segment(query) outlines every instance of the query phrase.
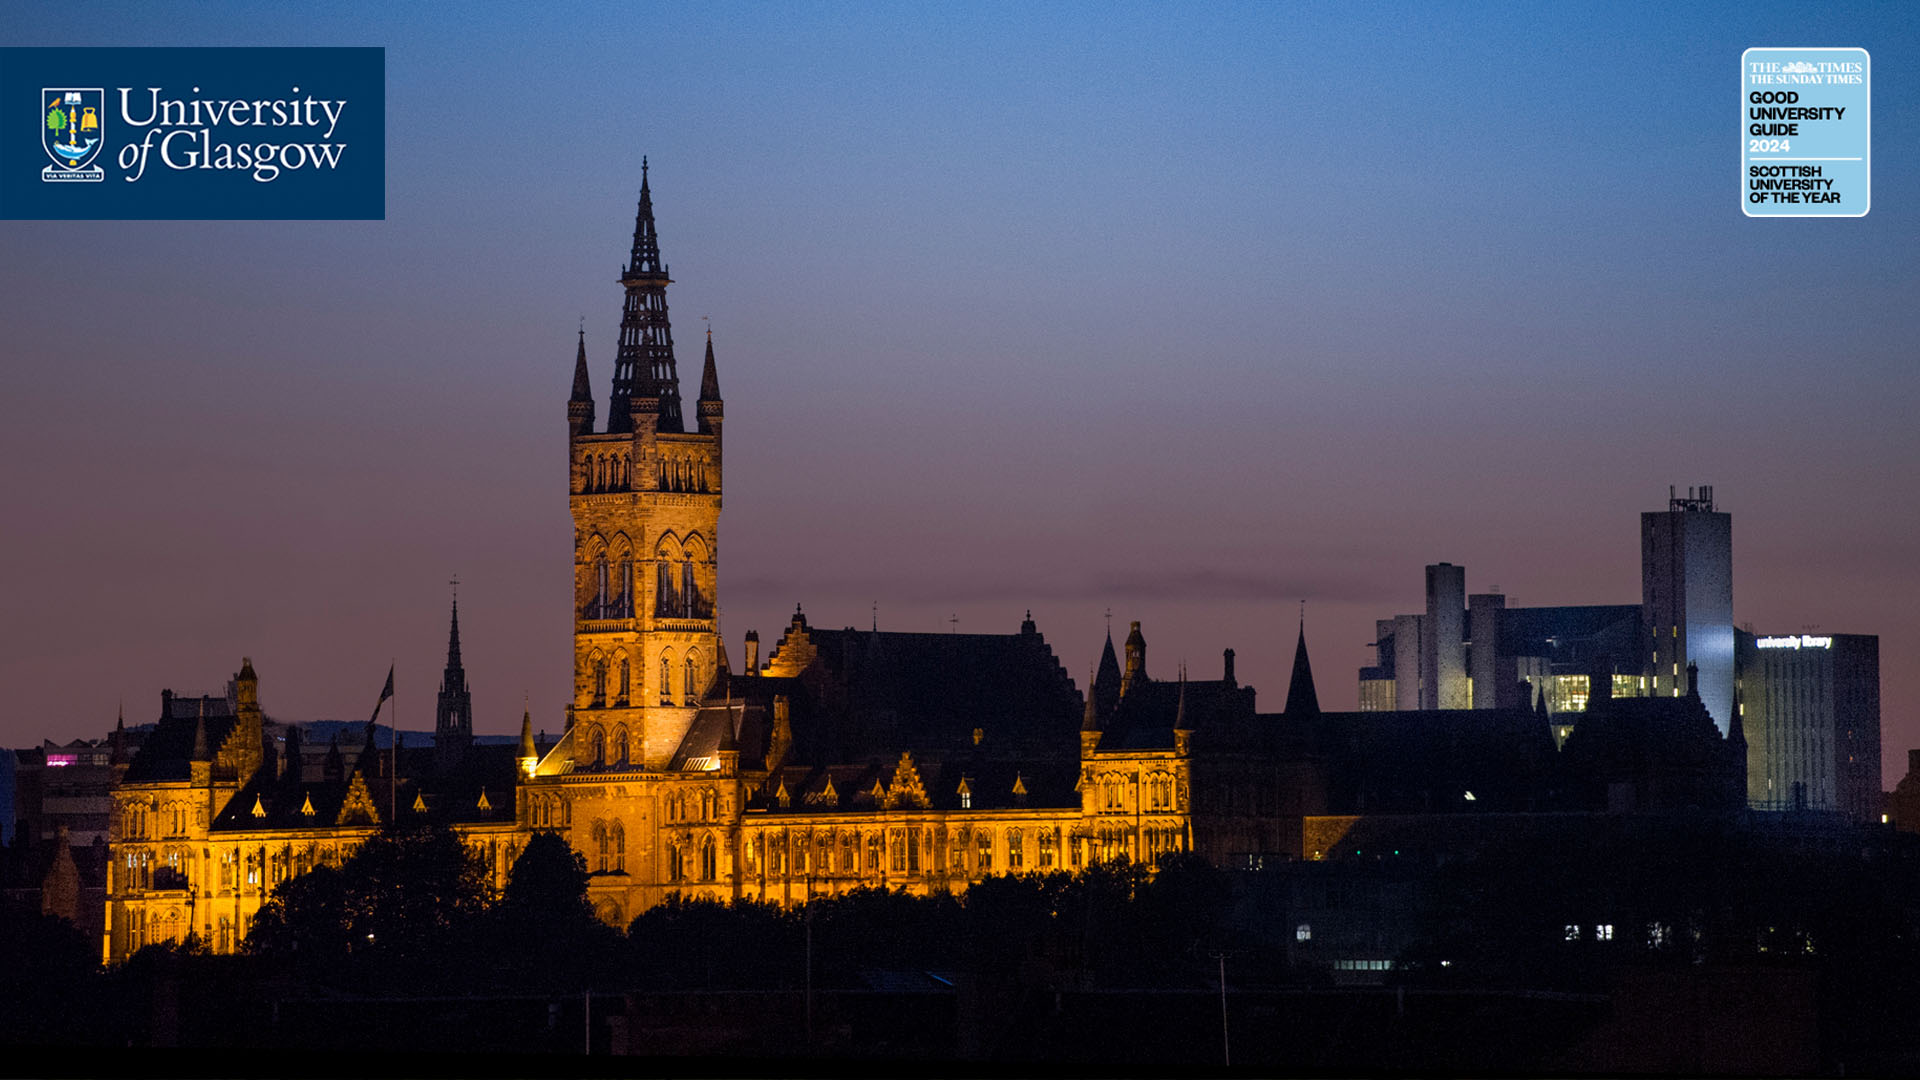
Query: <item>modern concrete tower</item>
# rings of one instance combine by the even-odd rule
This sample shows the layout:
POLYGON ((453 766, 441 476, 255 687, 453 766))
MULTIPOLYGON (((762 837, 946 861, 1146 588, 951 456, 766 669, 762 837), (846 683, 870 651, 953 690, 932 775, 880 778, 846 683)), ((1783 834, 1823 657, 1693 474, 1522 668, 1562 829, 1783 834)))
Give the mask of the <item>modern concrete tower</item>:
POLYGON ((1426 707, 1428 681, 1423 643, 1427 629, 1427 618, 1422 615, 1398 615, 1392 620, 1395 675, 1394 711, 1412 711, 1426 707))
POLYGON ((1464 567, 1444 562, 1426 567, 1426 633, 1421 643, 1422 707, 1430 709, 1465 709, 1471 706, 1465 651, 1465 631, 1466 605, 1464 567))
POLYGON ((1469 672, 1471 679, 1471 706, 1476 709, 1491 709, 1499 707, 1514 707, 1520 703, 1510 689, 1517 681, 1516 666, 1511 655, 1502 663, 1499 654, 1499 625, 1501 613, 1505 607, 1505 595, 1495 594, 1475 594, 1468 598, 1469 672), (1503 696, 1513 700, 1502 701, 1503 696))
POLYGON ((1652 677, 1655 696, 1685 696, 1689 691, 1688 664, 1698 667, 1698 695, 1723 734, 1728 730, 1734 704, 1735 654, 1732 604, 1730 514, 1715 511, 1711 486, 1703 486, 1680 498, 1672 488, 1667 511, 1642 513, 1643 621, 1647 634, 1646 673, 1652 677))

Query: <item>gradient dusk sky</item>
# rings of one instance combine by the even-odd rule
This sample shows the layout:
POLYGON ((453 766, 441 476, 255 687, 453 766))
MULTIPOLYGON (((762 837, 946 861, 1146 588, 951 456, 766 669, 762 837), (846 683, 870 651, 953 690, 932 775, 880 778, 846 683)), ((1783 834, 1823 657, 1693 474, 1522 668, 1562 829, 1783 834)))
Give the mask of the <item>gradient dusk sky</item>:
POLYGON ((1920 373, 1920 186, 1915 159, 1920 16, 1911 4, 1177 5, 130 5, 0 9, 0 41, 10 45, 384 45, 387 65, 387 216, 384 222, 0 222, 0 746, 70 739, 157 717, 159 690, 217 694, 247 654, 275 718, 364 720, 393 659, 402 727, 430 728, 454 573, 478 731, 512 733, 528 699, 538 728, 560 730, 570 662, 565 402, 580 317, 603 419, 642 155, 648 155, 683 380, 696 380, 709 315, 728 415, 719 605, 735 664, 745 630, 777 637, 797 602, 816 623, 916 631, 1014 632, 1027 608, 1080 685, 1112 622, 1143 621, 1151 675, 1215 678, 1227 646, 1267 711, 1281 708, 1301 599, 1322 703, 1352 709, 1375 618, 1422 609, 1422 565, 1447 559, 1518 605, 1639 603, 1638 513, 1665 508, 1668 485, 1712 484, 1735 529, 1735 621, 1761 630, 1879 634, 1888 784, 1920 741, 1920 373), (1739 211, 1739 59, 1751 46, 1859 46, 1873 55, 1873 210, 1859 220, 1749 220, 1739 211))

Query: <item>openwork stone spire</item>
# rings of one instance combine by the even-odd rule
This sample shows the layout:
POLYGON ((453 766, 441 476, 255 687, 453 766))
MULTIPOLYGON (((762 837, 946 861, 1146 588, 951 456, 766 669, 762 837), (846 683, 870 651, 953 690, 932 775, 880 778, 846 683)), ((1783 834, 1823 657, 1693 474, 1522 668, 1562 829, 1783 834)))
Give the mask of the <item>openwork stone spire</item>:
POLYGON ((681 433, 683 426, 679 387, 665 292, 671 277, 661 261, 645 161, 643 157, 643 179, 630 260, 620 279, 626 291, 608 418, 608 432, 632 432, 634 410, 658 414, 657 430, 681 433))

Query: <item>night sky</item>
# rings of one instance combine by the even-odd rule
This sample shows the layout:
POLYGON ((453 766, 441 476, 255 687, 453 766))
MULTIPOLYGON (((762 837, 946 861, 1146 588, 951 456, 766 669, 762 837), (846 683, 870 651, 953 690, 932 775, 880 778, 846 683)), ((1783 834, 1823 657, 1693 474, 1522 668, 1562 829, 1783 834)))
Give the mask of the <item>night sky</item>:
POLYGON ((478 730, 511 733, 528 698, 537 726, 558 732, 568 685, 571 531, 566 494, 565 402, 581 317, 603 421, 642 154, 648 156, 685 393, 694 393, 709 315, 728 412, 720 606, 734 663, 745 630, 776 637, 798 601, 815 624, 913 630, 1013 633, 1027 608, 1079 684, 1112 622, 1143 621, 1151 675, 1216 678, 1225 647, 1268 711, 1282 705, 1301 599, 1322 703, 1351 709, 1375 618, 1422 609, 1422 565, 1447 559, 1518 605, 1639 603, 1638 513, 1664 508, 1669 485, 1710 484, 1734 523, 1736 621, 1763 631, 1879 634, 1888 785, 1920 738, 1920 433, 1920 239, 1915 140, 1920 20, 1909 5, 1732 4, 1716 13, 1610 3, 1587 6, 827 6, 347 7, 261 13, 248 4, 0 9, 0 42, 23 45, 373 45, 387 48, 387 219, 383 222, 0 222, 0 746, 85 736, 157 716, 159 690, 216 694, 249 654, 277 719, 364 719, 393 660, 402 727, 430 727, 455 573, 478 730), (1746 47, 1862 46, 1873 54, 1873 211, 1860 220, 1749 220, 1739 212, 1738 62, 1746 47))

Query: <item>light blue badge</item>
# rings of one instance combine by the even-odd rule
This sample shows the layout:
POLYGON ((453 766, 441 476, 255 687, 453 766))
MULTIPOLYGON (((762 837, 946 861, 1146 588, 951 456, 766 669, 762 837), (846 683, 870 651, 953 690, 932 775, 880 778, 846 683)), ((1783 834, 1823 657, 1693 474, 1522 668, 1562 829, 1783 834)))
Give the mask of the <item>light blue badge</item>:
POLYGON ((1749 48, 1741 58, 1741 205, 1749 217, 1861 217, 1870 209, 1870 56, 1863 48, 1749 48))

